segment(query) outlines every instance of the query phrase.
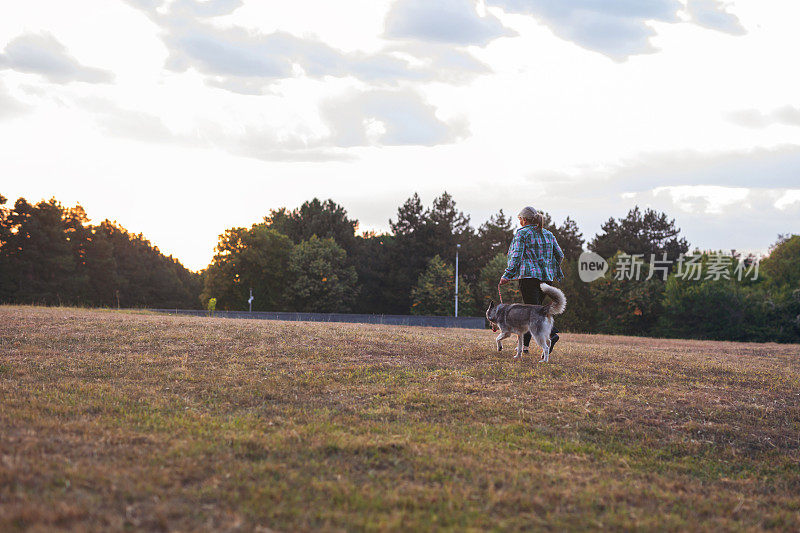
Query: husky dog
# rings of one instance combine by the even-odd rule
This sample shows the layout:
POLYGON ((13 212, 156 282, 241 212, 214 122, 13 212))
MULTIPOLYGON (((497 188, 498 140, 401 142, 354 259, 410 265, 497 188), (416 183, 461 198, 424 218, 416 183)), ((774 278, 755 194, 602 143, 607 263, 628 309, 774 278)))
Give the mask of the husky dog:
POLYGON ((514 334, 518 334, 518 341, 515 358, 520 357, 523 352, 523 335, 529 331, 532 337, 542 349, 542 355, 540 362, 549 362, 550 342, 550 335, 553 325, 553 315, 563 313, 566 307, 566 298, 562 291, 543 282, 540 287, 543 293, 554 301, 546 305, 510 304, 496 304, 492 300, 486 312, 486 318, 492 325, 493 332, 499 328, 501 332, 496 338, 497 351, 502 351, 502 340, 514 334))

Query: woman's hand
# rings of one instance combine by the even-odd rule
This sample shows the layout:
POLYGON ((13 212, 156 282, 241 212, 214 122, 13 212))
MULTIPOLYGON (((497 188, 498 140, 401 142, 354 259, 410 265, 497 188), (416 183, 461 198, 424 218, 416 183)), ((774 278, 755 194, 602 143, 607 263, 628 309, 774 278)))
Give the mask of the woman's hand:
POLYGON ((498 287, 506 284, 509 283, 510 280, 509 280, 505 278, 501 278, 499 282, 498 287))

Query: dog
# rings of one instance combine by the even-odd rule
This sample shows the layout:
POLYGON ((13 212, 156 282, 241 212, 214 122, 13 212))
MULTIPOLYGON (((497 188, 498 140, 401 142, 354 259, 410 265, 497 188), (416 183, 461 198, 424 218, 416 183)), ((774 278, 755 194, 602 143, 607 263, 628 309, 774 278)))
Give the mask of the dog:
POLYGON ((525 333, 530 332, 532 337, 542 349, 542 356, 539 362, 549 362, 550 342, 550 336, 554 321, 552 316, 563 313, 566 307, 566 297, 562 291, 543 282, 540 287, 543 293, 554 301, 546 305, 510 304, 495 304, 492 299, 486 312, 486 318, 491 324, 494 332, 499 328, 501 332, 496 338, 497 351, 502 351, 502 340, 514 334, 518 334, 518 340, 515 358, 521 357, 523 350, 523 337, 525 333))

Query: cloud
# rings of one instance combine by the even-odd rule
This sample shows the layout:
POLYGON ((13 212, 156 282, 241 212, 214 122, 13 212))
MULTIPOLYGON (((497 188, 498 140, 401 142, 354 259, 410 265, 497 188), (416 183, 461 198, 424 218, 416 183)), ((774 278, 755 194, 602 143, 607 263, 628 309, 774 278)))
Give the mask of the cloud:
POLYGON ((144 11, 151 15, 155 15, 165 7, 169 3, 169 8, 172 13, 179 13, 185 16, 200 17, 213 17, 226 15, 231 13, 243 5, 243 0, 174 0, 170 2, 163 0, 122 0, 135 8, 144 11))
POLYGON ((245 125, 241 132, 232 133, 212 124, 200 125, 200 135, 214 146, 234 154, 264 161, 305 162, 320 162, 350 160, 355 156, 338 149, 330 136, 308 130, 301 132, 296 131, 288 132, 284 130, 258 125, 245 125))
POLYGON ((800 126, 800 108, 787 105, 767 113, 754 109, 739 110, 728 114, 728 119, 732 122, 741 126, 751 128, 764 128, 774 124, 778 124, 792 126, 800 126))
POLYGON ((162 38, 169 51, 165 67, 178 73, 191 68, 204 75, 207 85, 242 94, 255 95, 268 93, 270 86, 281 80, 303 76, 318 79, 326 77, 354 77, 367 83, 393 86, 402 81, 444 81, 450 83, 463 83, 489 71, 488 67, 464 51, 438 45, 421 47, 412 42, 400 43, 374 53, 357 51, 347 53, 312 37, 300 37, 284 31, 264 33, 236 26, 220 27, 201 20, 206 16, 226 14, 240 5, 238 1, 197 2, 193 0, 181 0, 166 7, 160 2, 146 2, 128 0, 131 5, 143 10, 163 31, 162 38))
POLYGON ((62 84, 77 81, 92 83, 111 83, 114 79, 114 75, 108 71, 82 65, 77 59, 70 55, 65 47, 52 35, 48 33, 35 34, 31 33, 25 33, 13 39, 6 45, 4 53, 0 54, 0 69, 7 68, 22 72, 40 74, 52 82, 62 84))
POLYGON ((108 100, 96 98, 83 98, 77 102, 84 109, 93 113, 95 121, 104 133, 117 137, 133 139, 145 142, 164 143, 186 141, 171 131, 158 116, 149 113, 122 108, 108 100))
POLYGON ((668 186, 696 185, 734 187, 756 187, 782 189, 796 187, 797 179, 797 170, 800 166, 800 145, 787 145, 772 149, 760 148, 749 150, 723 152, 710 154, 687 151, 643 154, 637 158, 624 161, 609 170, 579 172, 572 175, 551 173, 543 175, 535 174, 528 178, 531 182, 540 184, 550 194, 562 195, 567 190, 570 197, 583 197, 590 198, 600 195, 610 194, 617 195, 628 192, 640 192, 668 186))
POLYGON ((787 105, 773 111, 772 115, 777 123, 788 125, 800 126, 800 108, 787 105))
MULTIPOLYGON (((700 213, 721 214, 727 207, 742 203, 749 197, 750 189, 743 187, 733 187, 698 185, 682 185, 680 186, 672 186, 658 187, 652 190, 652 196, 658 196, 664 192, 670 196, 674 204, 684 211, 700 213)), ((636 198, 635 192, 631 197, 636 198)))
POLYGON ((776 239, 779 234, 795 231, 800 217, 800 202, 792 201, 792 191, 787 189, 754 187, 747 188, 725 187, 686 186, 682 187, 667 187, 639 193, 631 201, 631 205, 648 206, 667 213, 671 217, 675 217, 677 224, 693 246, 702 249, 738 249, 742 251, 765 251, 776 239), (788 201, 780 201, 788 196, 788 201))
POLYGON ((654 208, 676 218, 677 224, 693 246, 704 248, 735 248, 743 250, 765 250, 778 234, 796 230, 800 221, 800 202, 795 202, 792 193, 783 201, 788 191, 797 189, 797 170, 800 166, 800 146, 788 145, 774 149, 759 149, 706 154, 689 151, 645 154, 604 170, 585 170, 572 173, 551 173, 530 175, 528 182, 517 185, 518 194, 532 198, 543 206, 556 206, 560 209, 543 208, 563 216, 569 215, 576 219, 589 239, 609 217, 620 217, 635 206, 654 208))
POLYGON ((429 0, 399 0, 392 7, 385 18, 385 36, 389 38, 402 39, 410 39, 459 45, 485 45, 489 42, 500 37, 517 35, 514 31, 507 28, 494 16, 488 13, 483 16, 478 15, 475 0, 439 0, 434 2, 429 0))
POLYGON ((320 79, 326 76, 342 77, 353 76, 367 82, 383 82, 392 84, 399 80, 427 80, 439 78, 440 74, 427 65, 412 67, 409 61, 388 53, 368 54, 358 52, 346 54, 314 39, 302 38, 280 31, 267 34, 249 32, 241 28, 220 29, 200 24, 175 26, 164 39, 170 50, 166 68, 180 72, 191 67, 208 76, 207 81, 210 85, 245 94, 263 94, 272 83, 299 75, 298 68, 308 77, 320 79))
POLYGON ((230 30, 219 33, 212 28, 196 26, 178 31, 165 38, 171 52, 166 66, 173 71, 184 71, 193 66, 200 72, 221 76, 270 79, 274 80, 292 76, 292 59, 301 60, 303 52, 310 52, 318 57, 324 54, 323 50, 307 50, 301 51, 293 46, 300 40, 288 34, 276 33, 266 36, 254 38, 242 30, 230 30))
MULTIPOLYGON (((386 53, 423 65, 419 68, 434 75, 435 80, 455 84, 467 83, 477 76, 488 74, 492 72, 489 66, 483 63, 467 52, 446 44, 409 41, 392 46, 385 49, 386 53)), ((422 78, 423 81, 429 81, 428 76, 422 78)))
POLYGON ((389 145, 420 145, 429 146, 453 142, 467 135, 466 123, 454 122, 447 123, 436 117, 436 110, 432 105, 425 103, 417 93, 407 90, 390 91, 386 90, 375 90, 361 93, 355 92, 339 98, 330 100, 321 106, 321 115, 331 131, 332 142, 337 146, 346 147, 372 144, 389 145))
MULTIPOLYGON (((673 23, 679 21, 677 14, 685 7, 677 0, 574 0, 569 2, 562 0, 487 0, 487 4, 503 8, 506 12, 532 15, 550 27, 557 36, 575 43, 582 47, 602 53, 620 62, 631 55, 655 52, 655 48, 648 41, 656 32, 648 25, 649 21, 673 23)), ((714 0, 690 0, 689 10, 695 22, 706 27, 738 34, 744 31, 735 16, 727 12, 722 5, 714 0)))
MULTIPOLYGON (((208 0, 204 1, 190 0, 178 0, 171 5, 172 12, 180 12, 191 15, 201 17, 212 17, 226 15, 231 13, 244 4, 243 0, 208 0)), ((160 6, 161 2, 157 1, 149 3, 160 6)))
POLYGON ((173 131, 157 116, 143 111, 121 108, 111 101, 95 98, 82 98, 77 104, 92 114, 97 125, 105 134, 144 142, 219 149, 234 154, 266 161, 308 161, 315 162, 354 159, 343 149, 358 146, 434 145, 453 142, 467 135, 466 122, 456 120, 444 121, 436 117, 436 108, 423 100, 416 92, 409 90, 374 90, 363 92, 356 91, 325 101, 320 107, 320 114, 329 131, 316 132, 308 128, 290 131, 278 126, 265 126, 261 124, 245 124, 232 131, 215 122, 199 119, 183 131, 173 131))
POLYGON ((687 10, 693 22, 703 27, 720 31, 734 35, 742 35, 747 33, 738 18, 734 15, 726 11, 724 5, 718 0, 688 0, 687 5, 687 10))
POLYGON ((792 207, 796 208, 800 207, 800 189, 789 189, 776 201, 774 205, 777 209, 782 210, 786 210, 792 207))
POLYGON ((197 121, 190 132, 172 131, 160 117, 146 112, 122 108, 109 100, 94 98, 83 98, 78 103, 84 109, 91 112, 98 127, 108 135, 162 145, 171 144, 194 148, 203 147, 216 148, 235 154, 267 161, 324 161, 346 159, 345 155, 331 152, 329 140, 321 137, 308 139, 296 134, 285 135, 280 138, 271 130, 259 127, 245 126, 241 132, 233 133, 226 131, 218 124, 207 121, 197 121))
POLYGON ((501 7, 508 12, 532 15, 538 18, 552 29, 555 34, 588 49, 597 51, 617 60, 623 60, 634 54, 653 52, 654 50, 648 39, 656 33, 645 23, 650 20, 673 22, 678 20, 677 13, 683 6, 676 0, 577 0, 566 2, 559 0, 488 0, 489 4, 501 7))
POLYGON ((23 114, 29 110, 29 106, 21 102, 9 94, 4 84, 0 81, 0 120, 9 119, 23 114))

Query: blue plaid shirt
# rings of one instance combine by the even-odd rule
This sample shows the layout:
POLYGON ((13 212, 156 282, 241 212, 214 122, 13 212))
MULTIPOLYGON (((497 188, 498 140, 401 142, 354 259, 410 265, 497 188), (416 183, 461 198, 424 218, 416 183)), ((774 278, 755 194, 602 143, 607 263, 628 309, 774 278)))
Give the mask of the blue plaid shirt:
POLYGON ((526 278, 536 278, 543 281, 550 281, 563 279, 563 273, 560 264, 564 255, 553 234, 546 229, 538 230, 534 225, 527 225, 520 228, 516 233, 509 248, 507 268, 502 277, 511 280, 526 278))

